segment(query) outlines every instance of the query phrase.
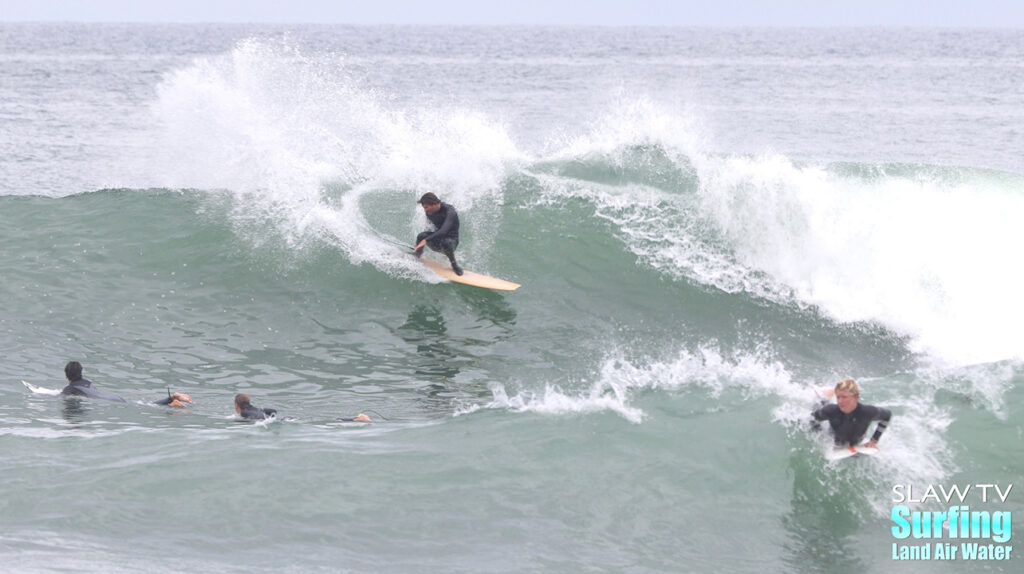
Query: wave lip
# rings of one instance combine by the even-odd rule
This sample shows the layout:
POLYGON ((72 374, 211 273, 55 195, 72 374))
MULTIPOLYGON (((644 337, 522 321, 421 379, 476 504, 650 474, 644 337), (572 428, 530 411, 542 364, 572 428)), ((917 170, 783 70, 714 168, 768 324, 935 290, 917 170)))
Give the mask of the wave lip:
POLYGON ((1024 304, 1009 285, 1020 285, 1024 271, 1011 264, 1013 245, 1024 245, 1024 231, 1010 222, 1024 216, 1024 177, 992 178, 988 171, 957 167, 954 178, 936 176, 934 166, 902 166, 893 176, 884 166, 867 175, 850 174, 848 170, 794 165, 782 157, 730 158, 715 165, 703 188, 702 207, 730 243, 739 261, 790 287, 798 301, 817 306, 840 322, 873 321, 912 337, 914 349, 942 363, 967 364, 1022 357, 1020 347, 1013 342, 1012 333, 1024 318, 1024 304))
POLYGON ((638 130, 609 130, 621 139, 608 141, 605 130, 586 145, 575 142, 534 169, 545 200, 562 206, 580 198, 595 207, 595 216, 612 224, 614 233, 645 265, 672 279, 693 282, 731 293, 745 293, 786 306, 817 309, 840 324, 874 323, 910 339, 912 351, 939 365, 965 365, 1023 358, 1014 333, 1024 320, 1024 301, 1014 290, 1024 282, 1024 269, 1014 263, 1016 246, 1024 245, 1024 230, 1013 222, 1024 220, 1024 176, 982 169, 914 164, 798 164, 781 155, 745 156, 713 154, 692 141, 661 139, 662 133, 643 129, 643 119, 621 119, 638 130))

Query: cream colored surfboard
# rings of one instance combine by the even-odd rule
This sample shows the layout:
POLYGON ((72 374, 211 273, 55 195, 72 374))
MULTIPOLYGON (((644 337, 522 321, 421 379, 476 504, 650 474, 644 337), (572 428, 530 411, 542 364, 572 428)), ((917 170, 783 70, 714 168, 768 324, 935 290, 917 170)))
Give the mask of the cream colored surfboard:
POLYGON ((471 271, 467 270, 460 276, 455 274, 448 263, 441 263, 424 257, 421 260, 426 266, 440 276, 453 282, 484 288, 495 290, 499 290, 510 291, 518 289, 521 285, 516 283, 484 275, 471 271))

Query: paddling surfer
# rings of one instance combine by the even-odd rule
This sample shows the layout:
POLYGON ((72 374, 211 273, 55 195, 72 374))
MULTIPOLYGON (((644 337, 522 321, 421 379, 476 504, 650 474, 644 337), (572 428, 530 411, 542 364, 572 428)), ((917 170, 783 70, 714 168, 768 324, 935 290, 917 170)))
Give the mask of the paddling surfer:
POLYGON ((115 395, 102 392, 93 388, 91 381, 83 378, 82 373, 83 368, 80 362, 74 361, 69 361, 65 367, 65 375, 68 382, 68 385, 62 389, 60 395, 68 397, 85 397, 89 398, 107 400, 115 402, 127 402, 122 397, 115 395))
POLYGON ((427 218, 435 227, 435 231, 424 231, 417 236, 414 251, 415 257, 420 257, 425 246, 442 253, 447 256, 455 273, 459 276, 463 275, 463 270, 456 261, 454 253, 459 243, 459 219, 456 209, 448 203, 442 203, 434 193, 429 192, 422 195, 418 202, 422 206, 427 218))
POLYGON ((246 394, 236 394, 234 401, 236 413, 246 420, 261 420, 269 418, 276 418, 276 410, 268 408, 260 408, 252 405, 250 397, 246 394))
MULTIPOLYGON (((69 361, 65 367, 65 375, 69 384, 59 393, 63 396, 77 397, 82 396, 90 398, 107 400, 117 402, 127 402, 122 397, 93 389, 92 382, 82 377, 83 366, 77 361, 69 361)), ((153 404, 178 408, 185 407, 184 403, 193 403, 191 397, 184 393, 171 393, 168 389, 168 397, 153 402, 153 404)))
MULTIPOLYGON (((236 413, 243 418, 249 420, 262 420, 277 417, 275 409, 257 407, 251 404, 251 398, 246 394, 236 394, 234 401, 236 413)), ((352 422, 371 422, 371 420, 367 415, 359 413, 356 417, 350 418, 342 418, 341 421, 352 422)))
POLYGON ((66 365, 64 370, 68 385, 62 389, 61 395, 68 396, 87 396, 85 389, 92 388, 92 382, 83 378, 82 373, 83 367, 78 361, 69 361, 66 365))
POLYGON ((837 383, 833 389, 825 389, 824 394, 826 399, 836 397, 836 404, 822 402, 820 407, 812 413, 814 427, 819 428, 819 421, 828 421, 837 446, 855 446, 863 439, 872 421, 878 421, 877 427, 866 447, 877 448, 877 443, 887 427, 891 417, 891 411, 882 407, 859 403, 859 387, 853 379, 846 379, 837 383))

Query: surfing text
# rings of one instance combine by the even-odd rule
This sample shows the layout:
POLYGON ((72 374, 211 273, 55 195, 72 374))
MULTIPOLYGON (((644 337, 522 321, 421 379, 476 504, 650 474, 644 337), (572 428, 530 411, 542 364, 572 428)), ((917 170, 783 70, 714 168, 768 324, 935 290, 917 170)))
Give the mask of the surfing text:
POLYGON ((920 492, 920 497, 916 499, 913 485, 893 486, 893 503, 918 503, 936 502, 950 504, 945 510, 916 510, 905 504, 898 504, 893 507, 891 533, 898 542, 892 542, 892 560, 1010 560, 1013 548, 1008 544, 1012 538, 1012 512, 1007 510, 976 509, 965 503, 971 494, 982 503, 1001 504, 1006 502, 1013 486, 989 484, 939 486, 929 485, 920 492), (916 544, 906 544, 909 540, 933 540, 916 544))

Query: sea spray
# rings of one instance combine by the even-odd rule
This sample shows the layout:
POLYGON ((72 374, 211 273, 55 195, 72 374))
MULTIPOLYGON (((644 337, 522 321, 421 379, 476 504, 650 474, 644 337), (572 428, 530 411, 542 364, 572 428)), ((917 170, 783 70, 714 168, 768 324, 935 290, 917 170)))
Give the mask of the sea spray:
POLYGON ((404 276, 421 275, 390 250, 381 250, 380 230, 373 228, 373 215, 363 212, 366 197, 381 193, 391 201, 405 205, 406 227, 400 231, 404 240, 425 222, 415 209, 415 198, 424 191, 434 191, 468 215, 464 232, 477 239, 466 247, 468 258, 485 256, 501 223, 497 211, 502 202, 502 179, 519 154, 502 127, 479 113, 461 109, 394 108, 387 95, 365 87, 348 73, 344 58, 328 53, 307 54, 286 41, 248 40, 240 43, 229 55, 197 59, 190 67, 165 75, 152 110, 162 128, 162 156, 152 168, 167 188, 227 189, 237 198, 233 218, 243 228, 267 229, 297 248, 313 239, 334 242, 356 263, 368 262, 404 276))
POLYGON ((904 167, 905 174, 862 177, 813 166, 798 166, 783 158, 771 156, 762 158, 731 158, 710 162, 702 169, 701 209, 729 242, 737 261, 786 285, 800 302, 817 306, 840 322, 873 321, 913 337, 913 348, 941 364, 960 365, 1019 357, 1021 351, 1009 335, 1024 318, 1024 306, 1010 287, 1023 279, 1019 266, 1010 265, 1012 245, 1024 244, 1024 232, 1009 221, 1024 216, 1024 180, 1017 178, 992 179, 987 172, 962 167, 955 182, 930 177, 930 166, 904 167))

